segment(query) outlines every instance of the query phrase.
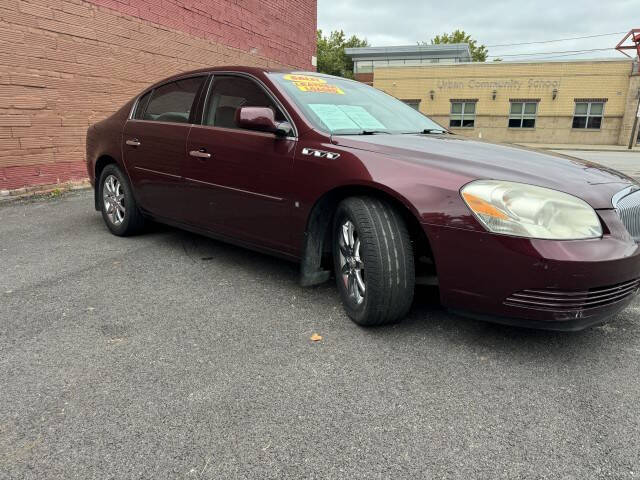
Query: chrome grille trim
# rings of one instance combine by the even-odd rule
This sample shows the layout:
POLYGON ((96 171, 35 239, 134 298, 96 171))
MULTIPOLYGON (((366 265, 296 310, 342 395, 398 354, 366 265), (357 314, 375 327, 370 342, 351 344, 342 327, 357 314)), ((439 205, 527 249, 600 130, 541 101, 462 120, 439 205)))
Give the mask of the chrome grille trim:
POLYGON ((617 193, 612 199, 612 203, 626 229, 635 241, 640 241, 640 191, 636 185, 632 187, 629 187, 617 193))
POLYGON ((531 309, 560 312, 570 312, 609 305, 623 300, 636 294, 640 287, 640 279, 636 279, 611 286, 595 288, 587 290, 575 291, 563 291, 555 289, 536 289, 519 291, 507 297, 503 303, 508 306, 531 309))

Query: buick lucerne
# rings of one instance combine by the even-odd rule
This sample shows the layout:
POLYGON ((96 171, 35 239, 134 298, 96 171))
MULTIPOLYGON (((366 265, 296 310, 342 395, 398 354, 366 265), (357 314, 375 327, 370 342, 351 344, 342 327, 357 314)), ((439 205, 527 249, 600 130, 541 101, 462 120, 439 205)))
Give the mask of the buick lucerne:
POLYGON ((123 236, 140 232, 148 219, 300 262, 300 282, 304 287, 328 281, 333 271, 346 314, 360 325, 377 325, 401 320, 411 308, 416 284, 437 285, 441 303, 452 311, 496 322, 556 330, 578 330, 607 320, 631 302, 640 287, 640 186, 621 173, 573 158, 513 146, 493 144, 456 135, 403 102, 362 83, 311 72, 282 71, 245 67, 217 67, 174 76, 147 88, 110 117, 90 127, 87 136, 87 168, 95 193, 95 204, 112 234, 123 236))

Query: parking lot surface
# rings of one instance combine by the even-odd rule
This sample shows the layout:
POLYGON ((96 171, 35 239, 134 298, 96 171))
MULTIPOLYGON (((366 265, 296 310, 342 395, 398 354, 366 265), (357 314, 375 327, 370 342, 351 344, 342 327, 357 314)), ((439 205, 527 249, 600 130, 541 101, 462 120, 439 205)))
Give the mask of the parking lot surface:
POLYGON ((400 325, 371 329, 359 328, 343 314, 333 282, 309 290, 298 287, 297 265, 173 229, 158 227, 143 236, 122 239, 110 234, 92 205, 92 192, 84 190, 55 199, 0 205, 0 479, 274 478, 619 479, 640 478, 640 305, 638 301, 607 325, 576 333, 550 333, 498 326, 452 316, 436 304, 432 291, 420 289, 409 317, 400 325), (314 332, 324 337, 317 343, 309 341, 314 332))

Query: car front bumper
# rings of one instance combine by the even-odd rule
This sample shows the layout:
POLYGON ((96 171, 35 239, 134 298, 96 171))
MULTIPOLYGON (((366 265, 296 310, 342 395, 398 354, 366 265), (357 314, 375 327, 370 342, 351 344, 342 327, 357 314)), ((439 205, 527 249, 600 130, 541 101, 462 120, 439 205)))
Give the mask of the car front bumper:
POLYGON ((638 292, 640 273, 640 249, 627 232, 614 210, 597 211, 607 230, 602 238, 589 240, 557 241, 520 238, 449 227, 424 225, 433 250, 443 305, 456 312, 485 320, 533 328, 556 330, 578 330, 606 321, 629 304, 638 292))

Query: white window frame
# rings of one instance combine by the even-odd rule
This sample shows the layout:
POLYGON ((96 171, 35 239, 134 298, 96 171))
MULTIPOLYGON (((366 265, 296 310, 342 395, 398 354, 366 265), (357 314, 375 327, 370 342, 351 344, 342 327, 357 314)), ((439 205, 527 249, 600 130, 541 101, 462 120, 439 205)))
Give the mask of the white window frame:
POLYGON ((597 131, 602 129, 602 125, 604 118, 605 109, 606 101, 575 101, 574 110, 574 114, 572 120, 572 129, 579 130, 586 130, 597 131), (601 120, 598 128, 588 127, 589 123, 589 119, 593 117, 600 117, 601 120), (591 115, 592 104, 602 104, 602 110, 600 114, 591 115), (587 104, 587 114, 577 114, 576 112, 578 104, 587 104), (576 117, 585 118, 585 127, 578 127, 574 126, 574 121, 576 117))
POLYGON ((401 99, 401 101, 412 108, 413 108, 417 111, 420 111, 420 107, 421 101, 420 99, 401 99))
POLYGON ((477 99, 472 101, 452 101, 450 109, 450 119, 449 126, 450 128, 473 129, 475 128, 475 122, 477 111, 477 99), (465 108, 466 104, 474 104, 474 114, 465 114, 465 108), (451 124, 454 114, 457 118, 459 115, 461 126, 452 126, 451 124), (453 104, 461 104, 462 106, 461 113, 453 113, 453 104), (473 119, 473 125, 469 126, 464 126, 465 118, 466 120, 473 119))
POLYGON ((521 101, 510 101, 509 107, 508 128, 519 129, 535 129, 537 121, 538 105, 539 101, 528 101, 525 100, 521 101), (515 114, 511 113, 512 108, 513 104, 522 104, 521 114, 515 114), (527 104, 535 104, 535 112, 532 114, 525 114, 525 108, 527 104), (524 127, 523 124, 525 119, 534 119, 534 126, 530 127, 524 127), (511 126, 509 122, 513 119, 516 119, 520 121, 520 126, 511 126))

